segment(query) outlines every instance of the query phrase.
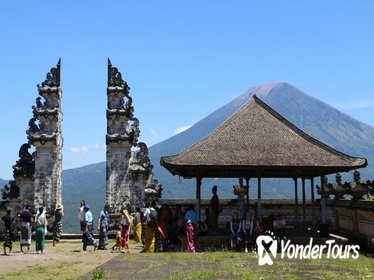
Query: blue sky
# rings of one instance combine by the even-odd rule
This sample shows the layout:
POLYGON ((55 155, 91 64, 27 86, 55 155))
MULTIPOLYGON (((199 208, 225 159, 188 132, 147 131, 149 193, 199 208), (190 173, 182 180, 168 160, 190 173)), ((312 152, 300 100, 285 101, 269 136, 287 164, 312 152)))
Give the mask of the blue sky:
POLYGON ((18 158, 19 147, 27 140, 25 132, 32 114, 31 107, 38 95, 36 85, 44 80, 46 74, 57 62, 58 58, 62 58, 63 120, 63 133, 64 141, 63 168, 67 169, 105 160, 107 57, 119 69, 131 88, 136 117, 140 120, 141 140, 151 145, 168 138, 182 128, 190 126, 253 86, 274 81, 285 81, 361 121, 374 126, 374 85, 374 1, 368 1, 193 1, 71 1, 0 1, 0 93, 1 99, 0 124, 1 129, 0 146, 0 178, 8 179, 12 177, 12 166, 18 158))

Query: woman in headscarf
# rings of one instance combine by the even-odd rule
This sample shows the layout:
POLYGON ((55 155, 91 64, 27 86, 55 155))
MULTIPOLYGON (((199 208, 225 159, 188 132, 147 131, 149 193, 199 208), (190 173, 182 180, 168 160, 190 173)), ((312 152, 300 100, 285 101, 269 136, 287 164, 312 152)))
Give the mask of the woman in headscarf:
POLYGON ((107 250, 106 246, 108 245, 108 221, 109 209, 109 205, 107 204, 105 204, 104 209, 100 211, 99 216, 98 226, 99 234, 99 242, 98 249, 101 250, 107 250))
POLYGON ((45 239, 46 232, 47 220, 45 214, 44 208, 42 207, 40 207, 37 214, 35 218, 36 236, 36 250, 39 255, 39 253, 40 250, 40 253, 43 254, 45 239))
POLYGON ((53 246, 57 246, 58 242, 59 243, 61 236, 63 232, 62 223, 62 218, 64 215, 63 206, 60 202, 58 205, 57 203, 56 209, 54 213, 53 233, 53 246))

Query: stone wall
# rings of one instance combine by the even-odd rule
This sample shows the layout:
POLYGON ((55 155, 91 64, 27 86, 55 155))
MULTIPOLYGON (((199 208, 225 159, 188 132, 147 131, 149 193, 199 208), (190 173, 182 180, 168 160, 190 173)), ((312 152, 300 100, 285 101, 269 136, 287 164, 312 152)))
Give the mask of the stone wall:
POLYGON ((327 221, 331 232, 337 233, 343 236, 347 237, 365 247, 374 249, 374 201, 353 201, 345 200, 335 201, 329 200, 327 204, 327 221))

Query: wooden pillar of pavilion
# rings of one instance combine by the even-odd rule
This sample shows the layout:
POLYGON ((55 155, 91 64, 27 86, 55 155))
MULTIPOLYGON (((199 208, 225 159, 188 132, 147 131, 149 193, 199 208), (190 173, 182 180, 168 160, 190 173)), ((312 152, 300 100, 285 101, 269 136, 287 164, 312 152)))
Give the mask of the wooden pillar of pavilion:
POLYGON ((314 179, 313 176, 310 180, 311 188, 311 204, 312 216, 311 214, 312 218, 312 229, 316 228, 315 227, 315 219, 314 212, 315 214, 314 203, 314 179))
POLYGON ((321 208, 321 224, 326 224, 326 207, 325 209, 326 203, 324 195, 325 189, 325 184, 323 176, 321 176, 321 208))
POLYGON ((257 208, 257 213, 258 217, 262 218, 260 217, 262 216, 261 209, 261 177, 258 177, 258 189, 257 193, 258 191, 257 208))
POLYGON ((295 196, 295 221, 298 222, 298 185, 297 178, 293 178, 294 180, 295 196))
POLYGON ((201 205, 201 186, 202 178, 199 176, 197 176, 196 179, 196 212, 198 217, 198 221, 201 221, 201 211, 200 213, 201 205))
POLYGON ((306 203, 305 187, 305 178, 302 178, 302 212, 303 226, 305 225, 306 215, 306 211, 305 206, 306 208, 305 201, 306 203))
POLYGON ((246 211, 249 211, 249 182, 250 178, 247 177, 245 178, 247 190, 246 193, 246 211))
POLYGON ((326 186, 325 184, 326 182, 324 176, 321 176, 321 218, 320 233, 320 237, 328 237, 329 235, 329 231, 326 219, 326 203, 325 190, 326 186))

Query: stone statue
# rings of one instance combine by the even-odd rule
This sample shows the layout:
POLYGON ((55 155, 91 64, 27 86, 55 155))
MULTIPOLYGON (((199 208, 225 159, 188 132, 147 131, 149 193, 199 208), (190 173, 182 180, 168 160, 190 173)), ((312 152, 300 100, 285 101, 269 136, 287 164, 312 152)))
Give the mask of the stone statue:
POLYGON ((1 189, 2 195, 2 199, 5 200, 9 200, 14 198, 18 198, 19 196, 19 188, 16 183, 16 181, 10 181, 10 187, 7 185, 6 184, 2 190, 1 189))
POLYGON ((35 164, 33 156, 27 151, 31 148, 30 144, 24 144, 20 147, 19 154, 19 159, 13 167, 13 175, 15 179, 19 177, 23 177, 32 178, 34 175, 35 168, 35 164))
POLYGON ((28 124, 29 124, 29 128, 28 132, 33 133, 35 133, 39 131, 40 130, 38 126, 35 122, 37 121, 37 119, 33 117, 34 118, 31 118, 28 124))
MULTIPOLYGON (((137 146, 138 136, 139 138, 140 132, 139 125, 139 121, 137 118, 133 118, 133 122, 131 125, 128 133, 129 137, 129 142, 135 146, 137 146)), ((147 150, 147 154, 148 152, 148 148, 146 148, 147 150)), ((144 145, 146 146, 143 142, 142 145, 144 145)), ((142 149, 141 146, 140 148, 142 149)))

